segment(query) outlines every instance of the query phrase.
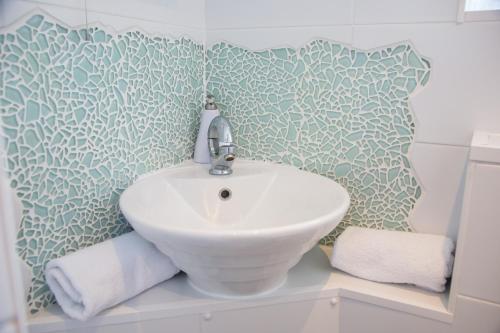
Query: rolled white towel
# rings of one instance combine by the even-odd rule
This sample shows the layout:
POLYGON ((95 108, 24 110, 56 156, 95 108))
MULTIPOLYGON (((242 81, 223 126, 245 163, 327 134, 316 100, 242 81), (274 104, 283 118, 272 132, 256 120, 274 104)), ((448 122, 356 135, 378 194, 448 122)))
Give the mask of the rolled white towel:
POLYGON ((151 243, 143 239, 135 232, 131 232, 50 261, 46 266, 45 275, 48 284, 55 296, 58 303, 66 314, 73 318, 80 320, 85 320, 95 315, 99 312, 134 296, 158 283, 170 278, 179 272, 168 257, 163 254, 151 243))
POLYGON ((396 231, 378 230, 356 227, 349 227, 336 239, 330 261, 332 266, 348 273, 362 278, 379 282, 402 283, 413 284, 434 291, 442 292, 445 288, 447 278, 451 276, 453 260, 454 243, 447 237, 436 235, 396 231))

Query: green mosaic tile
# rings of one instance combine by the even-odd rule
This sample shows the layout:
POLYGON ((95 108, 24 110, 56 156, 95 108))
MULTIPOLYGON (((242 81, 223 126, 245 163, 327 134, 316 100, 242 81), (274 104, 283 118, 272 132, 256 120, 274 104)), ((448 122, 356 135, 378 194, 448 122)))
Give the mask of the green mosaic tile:
MULTIPOLYGON (((76 30, 65 27, 41 15, 34 15, 12 33, 0 33, 0 115, 5 138, 11 184, 23 204, 22 227, 18 236, 18 250, 33 270, 34 278, 28 301, 33 312, 53 301, 43 279, 43 267, 48 260, 117 235, 129 228, 117 209, 119 194, 139 174, 179 162, 191 155, 203 90, 203 47, 189 40, 152 37, 133 31, 114 36, 94 27, 76 30)), ((225 114, 232 120, 240 157, 280 161, 333 178, 345 186, 351 194, 352 205, 344 221, 323 243, 330 243, 344 227, 351 224, 409 231, 408 216, 421 192, 407 156, 414 134, 414 120, 408 104, 408 97, 429 81, 430 63, 406 43, 370 52, 357 50, 332 42, 317 40, 299 49, 280 48, 256 52, 222 43, 214 45, 207 53, 206 75, 209 91, 216 95, 225 114)))
POLYGON ((255 52, 224 43, 215 44, 207 53, 206 73, 209 92, 215 95, 223 112, 231 121, 235 134, 239 157, 279 161, 332 178, 347 188, 351 196, 351 206, 341 225, 321 241, 329 245, 347 225, 356 225, 409 231, 408 216, 420 195, 421 191, 407 158, 409 147, 413 141, 415 124, 408 100, 410 95, 427 83, 431 64, 406 43, 373 51, 362 51, 329 41, 316 40, 299 49, 283 48, 255 52))
POLYGON ((33 270, 34 278, 28 301, 32 313, 54 301, 44 282, 43 269, 47 261, 122 233, 130 229, 118 210, 118 196, 139 174, 177 163, 191 156, 198 118, 198 113, 203 101, 203 72, 204 52, 202 46, 188 39, 153 38, 133 30, 116 36, 97 28, 75 30, 63 26, 42 15, 34 15, 12 33, 0 33, 0 113, 6 144, 8 170, 12 186, 23 204, 23 220, 17 243, 20 254, 33 270))

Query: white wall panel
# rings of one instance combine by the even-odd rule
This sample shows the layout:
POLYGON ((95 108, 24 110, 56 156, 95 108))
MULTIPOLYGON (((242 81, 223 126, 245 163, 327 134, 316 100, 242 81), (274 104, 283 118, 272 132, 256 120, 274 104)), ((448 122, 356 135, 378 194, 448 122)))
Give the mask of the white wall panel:
POLYGON ((257 0, 253 1, 233 0, 207 0, 206 5, 206 17, 208 30, 227 28, 236 29, 258 27, 323 26, 327 25, 352 24, 352 0, 310 0, 306 1, 302 0, 257 0))
POLYGON ((441 22, 445 21, 452 22, 456 21, 458 4, 457 0, 399 0, 354 0, 354 24, 399 23, 436 22, 441 22))
POLYGON ((361 48, 373 48, 409 39, 421 55, 430 58, 432 65, 431 76, 428 85, 412 99, 412 105, 418 121, 416 135, 416 141, 468 146, 474 129, 500 131, 500 61, 500 22, 486 22, 488 23, 444 24, 415 24, 391 25, 355 26, 353 32, 353 46, 361 48))
POLYGON ((17 205, 13 197, 13 192, 10 190, 9 181, 4 167, 6 164, 4 148, 4 134, 0 125, 0 331, 8 333, 26 333, 26 322, 24 292, 22 283, 23 277, 19 268, 17 265, 20 261, 14 248, 15 239, 19 222, 19 213, 17 205))
POLYGON ((176 37, 182 35, 191 36, 199 41, 203 41, 205 28, 204 13, 204 0, 181 1, 171 0, 150 0, 142 1, 136 0, 116 1, 112 0, 100 1, 87 0, 86 6, 84 0, 71 0, 67 1, 61 0, 28 1, 22 0, 5 0, 0 2, 0 27, 9 25, 35 10, 40 9, 71 27, 84 26, 88 23, 98 22, 105 26, 109 26, 118 31, 133 28, 137 28, 148 33, 172 35, 176 37), (84 9, 87 8, 87 16, 84 9))
POLYGON ((145 20, 120 16, 117 16, 99 12, 89 11, 87 15, 89 26, 98 26, 107 28, 107 32, 121 32, 125 31, 138 30, 152 36, 168 36, 173 38, 184 37, 188 37, 200 43, 203 43, 205 35, 204 31, 201 29, 171 25, 167 23, 156 21, 145 20))
POLYGON ((458 231, 461 208, 463 188, 463 182, 466 169, 467 160, 469 149, 464 147, 417 143, 412 146, 411 158, 413 161, 413 166, 422 185, 423 195, 419 200, 410 217, 410 223, 416 231, 420 232, 447 235, 456 241, 458 231))
POLYGON ((493 165, 478 163, 472 163, 470 167, 467 188, 464 198, 464 214, 463 218, 464 228, 461 232, 460 239, 459 264, 456 268, 460 271, 455 275, 458 279, 456 293, 477 298, 500 304, 500 267, 499 263, 500 245, 498 238, 500 234, 500 207, 499 203, 500 183, 500 165, 493 165))
POLYGON ((84 9, 85 7, 85 0, 17 0, 15 1, 29 2, 36 3, 44 5, 51 5, 55 6, 71 8, 78 9, 84 9))
POLYGON ((207 45, 210 46, 221 41, 226 41, 236 45, 255 50, 277 47, 291 47, 298 48, 315 39, 322 38, 346 44, 351 44, 352 34, 350 26, 330 26, 328 27, 299 27, 283 28, 261 29, 248 29, 238 30, 230 29, 214 30, 209 32, 207 36, 207 45))
POLYGON ((345 25, 327 27, 323 26, 327 21, 322 14, 329 11, 329 5, 317 2, 307 4, 312 8, 308 11, 294 1, 283 5, 282 1, 250 2, 244 5, 239 1, 207 0, 207 40, 209 45, 222 40, 255 50, 285 46, 299 47, 316 38, 326 38, 364 49, 378 48, 403 41, 410 40, 420 54, 429 58, 432 64, 431 79, 423 90, 411 98, 411 105, 417 122, 415 139, 417 143, 432 143, 432 146, 416 146, 411 158, 424 192, 410 218, 417 231, 444 234, 456 239, 459 220, 460 203, 467 150, 474 129, 500 131, 500 56, 500 22, 469 23, 460 25, 455 23, 458 0, 433 1, 385 0, 380 1, 356 0, 352 3, 336 4, 340 12, 346 9, 353 9, 353 22, 335 20, 345 25), (293 17, 298 11, 301 17, 293 17), (318 13, 316 8, 321 8, 322 12, 318 13))
MULTIPOLYGON (((42 10, 52 16, 61 22, 71 26, 84 26, 86 22, 85 17, 85 11, 83 8, 84 0, 74 0, 69 3, 75 7, 69 7, 32 1, 10 0, 0 1, 0 27, 5 27, 19 20, 24 16, 29 15, 35 10, 42 10)), ((64 0, 59 1, 54 0, 50 3, 62 3, 64 0)))
POLYGON ((128 18, 159 22, 186 27, 202 29, 205 27, 204 14, 204 0, 112 0, 87 0, 87 10, 90 12, 98 12, 128 18))
MULTIPOLYGON (((0 296, 0 300, 2 307, 0 311, 0 328, 2 322, 5 322, 16 316, 16 309, 14 295, 12 291, 12 284, 10 270, 5 268, 11 268, 9 260, 7 256, 8 252, 6 247, 12 244, 7 244, 6 239, 7 239, 3 225, 0 225, 0 296)), ((8 223, 4 219, 0 214, 0 224, 8 223)), ((4 206, 0 203, 0 209, 4 206)), ((2 198, 0 195, 0 199, 2 198)))

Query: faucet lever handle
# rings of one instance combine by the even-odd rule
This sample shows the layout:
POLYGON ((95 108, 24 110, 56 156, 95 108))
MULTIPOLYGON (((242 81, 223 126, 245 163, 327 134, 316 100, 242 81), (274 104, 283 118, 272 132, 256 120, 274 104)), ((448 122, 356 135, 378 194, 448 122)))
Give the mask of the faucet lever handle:
POLYGON ((235 147, 237 146, 233 143, 231 142, 219 142, 219 147, 221 148, 228 147, 226 148, 235 147))

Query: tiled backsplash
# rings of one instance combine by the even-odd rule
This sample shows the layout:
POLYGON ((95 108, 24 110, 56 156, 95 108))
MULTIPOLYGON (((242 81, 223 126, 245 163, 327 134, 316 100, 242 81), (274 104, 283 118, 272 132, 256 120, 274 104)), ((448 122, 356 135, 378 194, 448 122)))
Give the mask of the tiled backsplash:
POLYGON ((120 234, 129 228, 119 213, 118 204, 119 195, 138 174, 181 162, 190 157, 203 95, 203 46, 186 39, 170 39, 163 37, 150 37, 135 31, 112 35, 99 28, 71 29, 40 15, 34 15, 24 23, 0 35, 0 100, 11 184, 21 201, 23 208, 23 221, 18 237, 18 251, 33 269, 34 279, 28 302, 32 311, 48 304, 52 299, 44 283, 43 270, 45 263, 50 259, 120 234))
POLYGON ((141 173, 177 163, 190 157, 203 98, 203 79, 205 74, 209 91, 215 94, 223 113, 232 121, 240 157, 281 161, 336 179, 350 191, 352 206, 338 230, 324 240, 328 244, 342 228, 349 224, 409 230, 407 218, 421 192, 408 160, 408 151, 413 140, 415 124, 408 102, 409 96, 428 82, 431 66, 407 42, 369 52, 354 49, 332 42, 316 40, 299 49, 279 48, 256 52, 223 43, 216 44, 207 51, 205 72, 203 46, 188 39, 150 36, 133 31, 113 35, 101 28, 72 29, 41 15, 36 15, 0 34, 0 104, 11 184, 23 205, 23 221, 18 237, 18 251, 33 269, 34 279, 28 302, 33 312, 53 301, 44 283, 43 268, 48 260, 119 234, 129 229, 117 206, 120 193, 141 173))
POLYGON ((411 230, 406 220, 421 192, 410 165, 408 154, 414 135, 415 124, 408 102, 409 96, 427 83, 430 73, 430 62, 421 57, 408 42, 373 51, 361 51, 329 41, 316 40, 299 49, 279 48, 256 52, 223 43, 216 44, 208 51, 207 72, 208 90, 216 96, 224 112, 230 119, 235 132, 239 157, 280 161, 333 178, 346 187, 351 195, 351 208, 338 228, 322 241, 328 244, 346 226, 352 224, 370 227, 411 230))

